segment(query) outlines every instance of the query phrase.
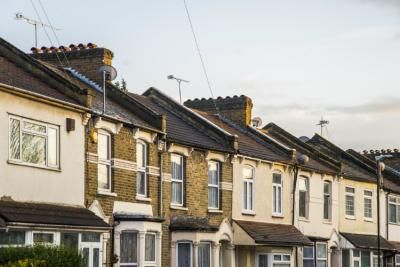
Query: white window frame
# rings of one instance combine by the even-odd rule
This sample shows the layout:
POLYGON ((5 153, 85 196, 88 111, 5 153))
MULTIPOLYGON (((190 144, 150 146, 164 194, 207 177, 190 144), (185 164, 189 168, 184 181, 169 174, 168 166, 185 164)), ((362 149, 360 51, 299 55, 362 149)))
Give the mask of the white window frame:
MULTIPOLYGON (((122 232, 121 230, 121 235, 124 233, 136 233, 136 253, 137 257, 136 262, 124 263, 119 262, 119 266, 139 266, 140 260, 140 242, 139 231, 135 230, 123 230, 122 232)), ((121 247, 118 249, 120 250, 119 252, 121 255, 121 247)))
POLYGON ((313 246, 307 246, 303 247, 302 260, 303 258, 303 267, 304 265, 304 260, 310 261, 311 260, 313 264, 314 267, 315 265, 315 252, 316 254, 315 247, 313 246), (304 257, 304 248, 307 248, 305 247, 310 248, 311 248, 312 252, 312 257, 304 257))
POLYGON ((272 180, 272 204, 273 208, 272 213, 274 216, 282 216, 283 214, 283 176, 282 172, 278 171, 274 171, 273 173, 272 180), (273 177, 275 175, 279 175, 280 177, 280 182, 279 184, 274 182, 273 177), (277 192, 280 191, 280 199, 277 199, 276 196, 277 192), (278 208, 278 203, 280 203, 280 211, 278 208))
POLYGON ((394 258, 395 266, 396 267, 400 267, 400 254, 396 254, 398 255, 395 255, 395 260, 394 258))
POLYGON ((10 231, 14 231, 23 232, 25 237, 24 238, 24 243, 22 244, 0 244, 0 248, 3 247, 18 247, 27 245, 32 238, 32 236, 31 232, 27 231, 23 229, 19 230, 20 229, 10 229, 10 231))
POLYGON ((136 188, 138 189, 136 190, 137 196, 144 197, 144 198, 148 197, 148 175, 147 171, 148 161, 148 146, 146 142, 142 140, 138 139, 137 138, 136 145, 136 151, 138 151, 137 149, 139 145, 142 145, 144 149, 143 150, 144 155, 142 155, 144 159, 144 166, 141 166, 137 165, 137 173, 141 173, 144 174, 145 179, 144 180, 144 194, 142 194, 138 193, 139 183, 139 179, 137 179, 136 188))
POLYGON ((59 169, 61 165, 60 162, 60 126, 53 124, 41 122, 33 119, 29 119, 22 117, 14 115, 9 115, 9 142, 8 147, 9 155, 8 157, 10 162, 19 163, 17 164, 42 168, 55 169, 59 169), (45 153, 45 163, 44 165, 26 162, 22 161, 22 153, 23 133, 26 133, 32 135, 40 136, 45 138, 45 144, 46 148, 45 153), (19 134, 19 159, 12 158, 11 145, 11 120, 15 120, 19 121, 20 125, 19 134), (48 162, 49 147, 48 140, 49 129, 52 129, 56 131, 56 158, 57 164, 53 165, 48 162), (35 124, 42 126, 46 128, 46 133, 36 132, 38 131, 28 130, 24 129, 24 122, 35 124))
POLYGON ((324 180, 323 183, 323 219, 326 221, 331 221, 332 219, 332 182, 328 180, 324 180), (328 218, 325 218, 325 197, 328 196, 328 218), (329 192, 325 192, 325 187, 326 183, 329 187, 329 192))
POLYGON ((99 155, 98 158, 98 165, 103 165, 108 166, 109 188, 105 189, 106 188, 100 188, 98 185, 98 192, 102 193, 103 192, 110 193, 112 190, 112 175, 111 160, 112 154, 111 156, 112 150, 111 152, 112 144, 112 137, 110 133, 105 130, 101 129, 98 130, 98 135, 103 135, 107 136, 108 139, 109 137, 108 148, 108 159, 99 158, 101 157, 99 155))
POLYGON ((53 235, 53 242, 51 243, 45 243, 42 245, 55 245, 59 244, 60 232, 42 231, 32 231, 31 234, 31 242, 33 245, 35 244, 34 237, 35 234, 49 234, 53 235))
POLYGON ((190 246, 190 267, 193 267, 193 243, 188 241, 179 241, 177 242, 176 243, 176 267, 180 267, 178 266, 179 260, 179 244, 189 244, 190 246))
POLYGON ((243 168, 243 173, 246 168, 247 168, 251 169, 252 173, 252 177, 251 178, 247 178, 243 177, 243 199, 243 213, 248 213, 253 214, 254 212, 254 187, 255 173, 255 169, 253 166, 246 164, 243 168), (244 192, 244 186, 246 183, 246 192, 244 192), (251 191, 249 188, 250 183, 251 185, 251 191), (249 207, 249 206, 251 202, 251 207, 249 207))
POLYGON ((209 201, 208 202, 208 209, 220 210, 220 184, 221 180, 220 171, 220 163, 219 161, 211 160, 207 164, 214 163, 216 164, 217 172, 217 184, 210 184, 208 178, 208 188, 215 188, 217 191, 217 203, 216 207, 211 207, 209 201))
POLYGON ((345 186, 345 218, 354 219, 356 218, 356 210, 355 203, 356 195, 356 191, 355 187, 349 186, 345 186), (353 208, 353 214, 347 214, 348 211, 347 206, 347 197, 351 197, 352 198, 353 208), (347 189, 351 189, 354 191, 352 192, 348 192, 347 189))
POLYGON ((291 255, 286 253, 273 253, 271 258, 271 266, 273 267, 275 263, 280 264, 289 264, 290 267, 291 265, 291 255), (280 261, 274 260, 275 256, 280 256, 281 258, 281 260, 280 261), (285 256, 289 256, 289 261, 287 261, 283 260, 284 255, 285 256))
MULTIPOLYGON (((212 267, 212 261, 213 257, 212 250, 212 246, 211 242, 206 241, 202 241, 198 243, 201 244, 207 244, 209 247, 210 259, 209 266, 212 267)), ((197 260, 199 261, 200 260, 199 256, 197 260)), ((196 264, 199 265, 199 262, 196 264)))
POLYGON ((362 251, 358 249, 352 249, 351 252, 351 259, 350 257, 351 262, 351 266, 355 267, 354 266, 354 262, 356 261, 358 262, 358 266, 361 267, 361 255, 362 251), (359 255, 357 256, 354 255, 355 250, 356 251, 358 251, 359 255))
POLYGON ((328 244, 324 242, 318 242, 316 243, 315 244, 315 249, 314 247, 315 251, 314 253, 316 260, 316 266, 318 266, 318 261, 325 261, 325 266, 328 267, 328 244), (325 258, 319 258, 318 255, 318 245, 324 245, 325 247, 325 258))
POLYGON ((373 219, 373 204, 374 206, 373 200, 374 194, 372 190, 366 190, 368 189, 364 190, 363 201, 364 199, 364 219, 368 221, 372 221, 373 219), (371 215, 370 217, 366 216, 366 201, 367 199, 371 201, 371 208, 370 206, 371 211, 371 215), (367 191, 369 193, 371 193, 371 195, 366 195, 367 191))
MULTIPOLYGON (((171 163, 172 161, 172 157, 179 157, 181 160, 181 171, 180 169, 182 180, 176 179, 172 176, 172 170, 171 173, 171 204, 174 206, 184 206, 184 200, 185 194, 184 189, 185 175, 184 168, 185 170, 184 163, 184 156, 180 155, 181 154, 172 153, 171 156, 171 163), (172 202, 172 183, 179 183, 182 189, 181 192, 181 198, 182 202, 180 203, 178 203, 172 202)), ((171 165, 172 167, 172 164, 171 165)))
POLYGON ((308 219, 309 217, 309 211, 310 193, 310 178, 306 176, 300 176, 300 179, 304 179, 306 182, 306 195, 305 202, 306 200, 305 207, 305 216, 300 216, 300 192, 302 192, 305 190, 300 190, 300 187, 299 190, 299 196, 298 213, 300 218, 304 219, 308 219))
POLYGON ((400 224, 400 198, 397 197, 392 195, 391 197, 389 194, 388 199, 388 223, 391 224, 400 224), (391 214, 389 205, 394 205, 395 207, 395 220, 394 222, 390 221, 391 214))
MULTIPOLYGON (((146 260, 144 257, 144 267, 156 267, 157 265, 157 233, 155 232, 146 232, 145 235, 145 240, 143 245, 145 249, 146 247, 146 235, 150 235, 154 236, 154 252, 155 258, 154 256, 154 261, 146 261, 146 260)), ((146 255, 146 250, 145 253, 146 255)), ((147 256, 143 256, 145 257, 147 256)), ((140 247, 140 244, 139 245, 140 247)))

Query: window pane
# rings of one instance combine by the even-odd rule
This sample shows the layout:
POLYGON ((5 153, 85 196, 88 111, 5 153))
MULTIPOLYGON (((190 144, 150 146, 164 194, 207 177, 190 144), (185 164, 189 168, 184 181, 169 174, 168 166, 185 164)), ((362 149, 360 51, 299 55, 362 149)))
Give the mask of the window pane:
POLYGON ((136 148, 137 148, 136 152, 137 162, 137 166, 143 168, 145 168, 147 166, 146 151, 146 145, 144 143, 138 142, 136 148))
POLYGON ((23 231, 17 231, 9 230, 8 232, 4 231, 0 231, 0 245, 24 245, 25 243, 25 232, 23 231))
POLYGON ((84 263, 84 267, 89 267, 89 248, 83 248, 82 255, 83 253, 84 263))
POLYGON ((214 185, 218 185, 219 183, 219 163, 217 162, 209 162, 208 165, 208 183, 214 185))
POLYGON ((93 267, 99 267, 99 256, 100 258, 99 248, 94 248, 93 251, 93 267))
POLYGON ((274 173, 273 176, 273 183, 277 184, 281 184, 282 180, 281 182, 281 174, 277 173, 274 173))
POLYGON ((370 252, 368 251, 362 251, 361 254, 361 267, 371 267, 370 252))
POLYGON ((248 208, 248 202, 247 204, 248 200, 247 202, 248 195, 247 197, 247 190, 248 192, 247 187, 248 183, 246 182, 244 182, 243 187, 244 185, 243 190, 243 207, 246 211, 248 208))
POLYGON ((23 133, 22 144, 22 159, 24 162, 36 164, 41 165, 45 165, 46 163, 46 138, 41 136, 32 135, 32 134, 23 133))
POLYGON ((77 249, 78 247, 79 234, 77 233, 61 233, 61 245, 68 248, 73 249, 77 249))
POLYGON ((314 261, 310 259, 311 260, 303 260, 303 267, 314 267, 314 261))
POLYGON ((259 255, 258 258, 258 267, 268 267, 268 255, 259 255))
POLYGON ((172 182, 171 185, 172 186, 171 191, 171 195, 172 193, 171 199, 172 203, 177 204, 183 204, 183 198, 182 196, 183 190, 182 186, 184 185, 180 182, 172 182))
POLYGON ((177 267, 191 267, 192 256, 191 253, 191 244, 189 243, 178 243, 177 247, 178 255, 177 264, 178 262, 177 267))
POLYGON ((249 210, 253 210, 253 183, 248 183, 248 191, 249 199, 248 208, 249 210))
POLYGON ((329 217, 330 211, 330 196, 328 195, 324 195, 324 219, 328 220, 329 218, 330 220, 330 215, 329 217))
POLYGON ((145 239, 145 261, 149 261, 154 262, 155 260, 155 235, 153 234, 146 234, 145 239))
POLYGON ((317 258, 321 259, 322 258, 327 258, 326 252, 327 254, 326 245, 324 244, 317 244, 316 248, 317 258))
POLYGON ((137 194, 146 196, 147 195, 146 184, 146 173, 142 172, 137 172, 137 194))
POLYGON ((99 164, 97 165, 98 169, 98 188, 103 189, 110 189, 110 183, 109 174, 110 176, 109 170, 110 170, 108 165, 99 164))
POLYGON ((331 192, 330 187, 330 183, 328 182, 324 182, 324 193, 326 194, 330 194, 330 190, 331 192))
POLYGON ((280 255, 274 255, 273 258, 274 261, 281 261, 281 257, 283 256, 280 255))
POLYGON ((314 256, 314 248, 312 247, 304 247, 303 250, 303 258, 313 258, 314 256))
POLYGON ((346 215, 349 215, 354 216, 354 196, 346 195, 346 215))
POLYGON ((24 125, 24 129, 26 130, 35 131, 41 133, 46 133, 46 128, 45 126, 25 121, 23 124, 24 125))
POLYGON ((345 189, 346 192, 351 193, 355 193, 355 188, 347 187, 345 189))
POLYGON ((360 250, 353 250, 353 257, 360 257, 360 250))
POLYGON ((210 267, 211 260, 210 249, 210 244, 208 243, 200 243, 198 249, 198 256, 199 254, 198 261, 198 267, 210 267))
POLYGON ((283 261, 290 261, 290 255, 283 255, 282 258, 283 261))
POLYGON ((306 193, 305 191, 301 191, 300 193, 299 191, 299 216, 302 217, 306 217, 306 201, 307 201, 306 197, 306 193))
POLYGON ((110 136, 105 134, 99 133, 98 136, 98 155, 99 159, 103 159, 108 160, 110 159, 109 146, 110 148, 110 136))
POLYGON ((53 166, 57 166, 58 164, 58 153, 57 149, 58 143, 58 130, 54 128, 48 128, 48 164, 53 166))
POLYGON ((246 179, 253 179, 254 170, 253 169, 251 166, 246 165, 243 170, 243 178, 246 179))
POLYGON ((120 236, 120 262, 123 263, 137 263, 137 249, 138 251, 137 242, 137 233, 131 232, 122 232, 120 236))
POLYGON ((100 242, 100 234, 96 233, 82 233, 82 242, 100 242))
POLYGON ((208 206, 212 208, 219 208, 218 202, 218 188, 214 187, 209 187, 208 190, 208 206))
POLYGON ((395 204, 389 204, 389 222, 392 223, 396 223, 397 216, 396 211, 397 213, 396 206, 395 204))
POLYGON ((10 158, 13 159, 20 159, 20 124, 19 120, 11 119, 10 126, 10 158))
POLYGON ((326 267, 327 265, 326 264, 326 260, 318 260, 317 263, 317 267, 326 267))
POLYGON ((171 155, 171 171, 172 179, 178 180, 182 180, 184 178, 182 177, 183 171, 183 160, 182 156, 176 155, 172 154, 174 155, 171 155))
POLYGON ((372 218, 372 199, 368 198, 365 198, 364 201, 364 217, 368 218, 372 218))
POLYGON ((52 244, 54 241, 54 234, 50 233, 33 233, 33 243, 36 244, 52 244))
POLYGON ((299 191, 308 191, 308 182, 307 178, 301 177, 299 181, 299 191))

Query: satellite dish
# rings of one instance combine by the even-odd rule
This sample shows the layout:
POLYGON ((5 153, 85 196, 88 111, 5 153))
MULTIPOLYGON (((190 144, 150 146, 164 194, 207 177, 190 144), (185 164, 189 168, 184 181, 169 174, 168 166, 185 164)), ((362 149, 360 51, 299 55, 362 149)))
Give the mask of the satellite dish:
POLYGON ((254 117, 252 120, 252 126, 257 128, 260 127, 261 127, 262 123, 262 119, 259 117, 254 117))
POLYGON ((113 67, 110 65, 102 65, 98 70, 98 72, 102 74, 105 73, 106 77, 106 80, 114 80, 117 76, 117 70, 113 67))

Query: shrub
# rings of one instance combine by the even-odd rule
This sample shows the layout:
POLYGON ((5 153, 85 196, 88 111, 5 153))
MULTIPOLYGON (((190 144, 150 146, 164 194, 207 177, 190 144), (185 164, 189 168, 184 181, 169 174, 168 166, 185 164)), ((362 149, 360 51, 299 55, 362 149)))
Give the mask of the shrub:
POLYGON ((24 246, 22 247, 4 247, 0 248, 0 267, 70 267, 84 267, 84 260, 81 254, 77 249, 73 249, 64 247, 54 246, 24 246))

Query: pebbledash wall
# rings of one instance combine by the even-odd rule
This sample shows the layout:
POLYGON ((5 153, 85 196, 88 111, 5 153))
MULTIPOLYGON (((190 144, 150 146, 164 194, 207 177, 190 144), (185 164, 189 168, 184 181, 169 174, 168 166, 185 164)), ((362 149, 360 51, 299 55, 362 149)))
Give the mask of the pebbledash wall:
POLYGON ((17 201, 31 201, 55 203, 74 205, 84 205, 84 166, 82 163, 85 157, 84 132, 84 127, 80 113, 42 103, 36 100, 25 98, 8 93, 0 91, 0 126, 1 124, 0 135, 5 138, 0 138, 0 151, 4 151, 0 156, 0 196, 6 195, 17 201), (16 118, 23 118, 45 123, 51 124, 59 128, 59 167, 54 168, 50 168, 30 166, 9 159, 9 137, 9 123, 12 116, 16 118), (70 132, 66 131, 66 118, 70 118, 75 120, 75 130, 70 132), (21 164, 25 166, 18 166, 21 164))

